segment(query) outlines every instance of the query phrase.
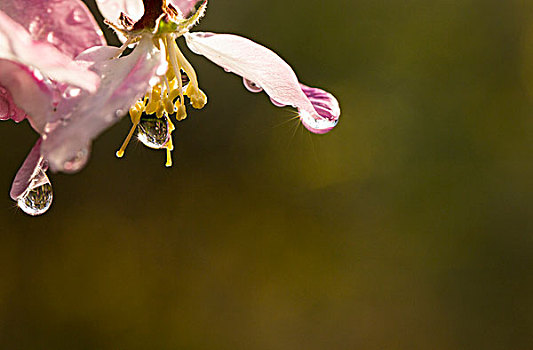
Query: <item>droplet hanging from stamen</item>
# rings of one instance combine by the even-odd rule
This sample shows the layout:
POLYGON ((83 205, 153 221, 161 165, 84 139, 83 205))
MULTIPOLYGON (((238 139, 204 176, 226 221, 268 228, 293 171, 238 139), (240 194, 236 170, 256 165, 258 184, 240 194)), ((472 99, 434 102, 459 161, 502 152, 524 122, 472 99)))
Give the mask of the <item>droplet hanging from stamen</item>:
POLYGON ((169 121, 166 115, 158 119, 156 116, 144 114, 141 118, 140 122, 138 126, 138 138, 142 143, 148 147, 155 149, 160 149, 165 148, 165 146, 168 142, 170 138, 171 129, 169 126, 169 121))
POLYGON ((41 170, 38 175, 36 180, 30 186, 22 196, 18 198, 17 203, 18 207, 27 214, 33 216, 43 215, 51 206, 53 199, 53 193, 51 184, 45 173, 41 170))

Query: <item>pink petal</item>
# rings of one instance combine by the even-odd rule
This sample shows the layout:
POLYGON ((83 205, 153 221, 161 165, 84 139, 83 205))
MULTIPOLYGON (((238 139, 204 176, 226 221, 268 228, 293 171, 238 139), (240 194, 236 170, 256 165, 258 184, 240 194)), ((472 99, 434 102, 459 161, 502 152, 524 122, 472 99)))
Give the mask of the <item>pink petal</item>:
POLYGON ((187 18, 192 13, 195 8, 197 4, 203 2, 203 0, 168 0, 168 3, 172 5, 176 8, 180 10, 182 12, 183 16, 187 18))
POLYGON ((113 23, 117 24, 121 13, 122 12, 127 15, 135 22, 139 20, 142 16, 144 12, 144 8, 142 0, 95 0, 99 10, 104 17, 104 18, 113 23))
POLYGON ((320 89, 313 89, 299 83, 296 75, 290 66, 274 52, 246 38, 230 34, 198 33, 185 34, 187 44, 192 51, 198 54, 203 55, 226 70, 234 73, 244 78, 246 87, 252 91, 260 91, 261 87, 270 97, 276 105, 289 105, 297 108, 303 125, 313 133, 324 133, 330 131, 338 122, 340 110, 337 100, 330 94, 320 89))
POLYGON ((73 58, 88 48, 94 46, 105 45, 105 40, 102 32, 92 15, 84 3, 78 0, 57 0, 53 1, 47 0, 0 0, 0 10, 8 14, 15 21, 24 27, 30 34, 32 39, 36 41, 46 41, 53 45, 63 53, 73 58))
POLYGON ((13 182, 10 193, 10 197, 14 200, 16 200, 23 195, 26 190, 30 185, 37 174, 42 171, 46 171, 45 164, 42 157, 40 152, 41 148, 42 139, 40 138, 33 147, 21 167, 18 171, 13 182))
POLYGON ((26 113, 17 106, 14 102, 11 93, 7 89, 0 85, 0 120, 8 120, 10 119, 18 123, 26 118, 26 113))
POLYGON ((0 59, 0 120, 11 119, 18 122, 28 117, 29 121, 34 129, 39 132, 43 131, 44 127, 52 112, 52 90, 46 85, 45 81, 38 77, 27 67, 11 61, 0 59))
POLYGON ((42 148, 42 153, 53 171, 71 171, 64 167, 81 152, 88 150, 93 139, 105 129, 122 118, 136 101, 145 94, 149 87, 149 82, 154 76, 157 70, 165 61, 158 50, 154 47, 151 37, 145 36, 130 55, 117 59, 110 59, 118 53, 119 48, 109 47, 93 48, 80 55, 79 60, 92 65, 90 69, 100 75, 101 83, 96 93, 92 94, 76 89, 67 89, 64 94, 63 99, 57 107, 57 111, 52 122, 47 125, 42 148))
MULTIPOLYGON (((99 79, 97 75, 72 61, 72 58, 59 51, 57 48, 45 42, 34 41, 23 27, 8 16, 4 12, 0 11, 0 59, 10 60, 32 68, 38 70, 40 74, 60 82, 67 82, 71 84, 95 92, 99 79)), ((5 87, 9 88, 6 84, 2 83, 5 87)))

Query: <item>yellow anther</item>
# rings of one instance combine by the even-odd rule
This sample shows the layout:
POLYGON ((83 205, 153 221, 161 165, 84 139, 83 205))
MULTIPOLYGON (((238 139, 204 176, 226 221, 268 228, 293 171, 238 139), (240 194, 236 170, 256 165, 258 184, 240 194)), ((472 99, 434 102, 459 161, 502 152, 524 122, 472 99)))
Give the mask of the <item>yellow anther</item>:
MULTIPOLYGON (((175 78, 175 74, 173 69, 167 69, 166 76, 166 78, 169 80, 167 81, 171 81, 175 78)), ((167 62, 168 60, 168 55, 167 57, 167 62)))
POLYGON ((169 114, 169 115, 174 113, 174 104, 173 104, 171 99, 167 98, 166 97, 163 101, 164 109, 167 114, 169 114))
POLYGON ((134 124, 138 123, 141 117, 142 114, 143 113, 138 110, 134 108, 133 108, 129 110, 130 118, 133 124, 134 124))
POLYGON ((146 111, 145 109, 146 114, 150 115, 156 112, 161 104, 161 102, 159 101, 150 100, 147 106, 146 107, 146 111))
POLYGON ((151 94, 152 95, 150 98, 151 101, 157 101, 161 99, 161 97, 162 87, 159 85, 157 85, 153 87, 151 94))
POLYGON ((191 84, 190 83, 186 91, 186 95, 189 96, 190 99, 193 107, 197 109, 201 109, 202 108, 206 105, 207 101, 207 96, 200 89, 191 84))
POLYGON ((176 119, 179 121, 186 119, 187 115, 186 109, 185 105, 181 104, 180 102, 179 106, 177 101, 176 104, 177 111, 176 115, 176 119))
POLYGON ((176 89, 172 90, 169 94, 169 99, 172 101, 174 101, 177 97, 181 95, 181 94, 180 90, 176 89))
POLYGON ((158 103, 158 107, 155 113, 156 113, 157 118, 162 118, 163 115, 165 111, 165 109, 162 102, 161 101, 158 103))
POLYGON ((141 102, 137 102, 131 109, 130 107, 129 115, 130 113, 130 118, 133 124, 138 124, 140 121, 141 116, 145 108, 143 103, 141 102))
POLYGON ((145 104, 143 100, 139 100, 135 105, 136 108, 138 109, 142 112, 144 112, 145 106, 145 104))

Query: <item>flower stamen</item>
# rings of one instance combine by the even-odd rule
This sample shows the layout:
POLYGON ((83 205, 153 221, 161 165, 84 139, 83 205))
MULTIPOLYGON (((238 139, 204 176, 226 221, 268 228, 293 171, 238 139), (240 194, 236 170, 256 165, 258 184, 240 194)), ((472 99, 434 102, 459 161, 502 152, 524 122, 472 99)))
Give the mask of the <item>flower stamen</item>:
POLYGON ((121 158, 124 156, 125 150, 131 139, 140 121, 143 112, 145 108, 144 101, 139 101, 129 110, 131 120, 133 124, 127 136, 120 149, 116 153, 117 158, 121 158))

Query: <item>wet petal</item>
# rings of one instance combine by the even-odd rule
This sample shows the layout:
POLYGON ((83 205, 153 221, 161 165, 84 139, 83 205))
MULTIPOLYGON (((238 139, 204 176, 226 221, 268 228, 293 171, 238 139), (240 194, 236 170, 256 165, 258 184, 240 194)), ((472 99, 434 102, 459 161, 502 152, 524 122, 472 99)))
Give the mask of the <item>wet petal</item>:
POLYGON ((297 108, 304 126, 313 133, 324 133, 330 131, 337 123, 340 113, 340 109, 337 100, 330 94, 322 90, 310 88, 299 83, 296 75, 290 66, 274 52, 246 38, 230 34, 198 33, 185 34, 187 44, 192 51, 198 54, 203 55, 226 70, 234 73, 244 78, 248 90, 259 91, 261 87, 270 97, 276 105, 289 105, 297 108))
MULTIPOLYGON (((57 48, 45 42, 40 42, 32 40, 29 34, 21 25, 14 21, 8 16, 4 12, 0 11, 0 59, 10 60, 35 69, 41 74, 57 81, 69 83, 91 91, 95 91, 99 80, 98 76, 92 72, 77 64, 68 56, 59 51, 57 48)), ((7 88, 6 84, 1 83, 7 88)))
POLYGON ((5 60, 0 59, 0 120, 11 119, 18 122, 27 117, 33 128, 39 132, 43 131, 46 122, 50 116, 53 110, 52 101, 52 91, 41 77, 36 77, 34 73, 27 67, 20 64, 5 60))
POLYGON ((132 19, 135 22, 139 20, 142 16, 144 12, 144 8, 142 0, 95 0, 99 10, 104 17, 104 18, 113 23, 117 23, 121 13, 122 12, 132 19))
POLYGON ((42 139, 39 139, 33 147, 21 167, 18 171, 13 182, 10 193, 10 197, 14 200, 16 200, 23 195, 28 188, 32 182, 36 175, 42 171, 46 171, 45 164, 42 157, 40 152, 41 148, 42 139))
POLYGON ((0 3, 0 10, 8 14, 12 19, 20 24, 29 32, 32 39, 36 41, 46 41, 53 45, 63 53, 73 58, 88 48, 95 46, 105 45, 105 40, 102 32, 92 15, 84 3, 78 0, 57 0, 53 1, 47 0, 2 0, 0 3))
POLYGON ((101 76, 101 83, 96 93, 92 94, 77 90, 66 90, 63 99, 57 107, 57 111, 52 122, 47 125, 46 131, 42 148, 42 153, 49 163, 50 167, 53 171, 65 171, 65 165, 73 161, 82 150, 88 150, 91 142, 95 137, 126 114, 131 106, 148 90, 150 81, 154 76, 159 66, 165 62, 159 51, 153 46, 151 37, 145 36, 130 55, 117 59, 110 59, 118 53, 119 48, 103 47, 91 49, 81 55, 77 59, 93 65, 89 68, 101 76))
POLYGON ((24 111, 17 107, 17 106, 13 100, 11 93, 4 87, 0 85, 0 120, 12 120, 18 123, 25 119, 27 115, 24 111))

